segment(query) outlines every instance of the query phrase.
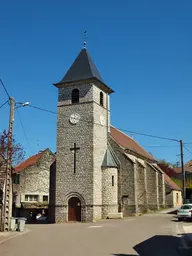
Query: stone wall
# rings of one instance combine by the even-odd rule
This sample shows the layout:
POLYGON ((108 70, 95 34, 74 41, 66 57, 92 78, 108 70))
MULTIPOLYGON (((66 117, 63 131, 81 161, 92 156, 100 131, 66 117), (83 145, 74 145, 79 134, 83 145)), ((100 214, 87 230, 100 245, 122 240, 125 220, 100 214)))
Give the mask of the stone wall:
POLYGON ((17 198, 19 196, 21 204, 26 202, 25 197, 25 195, 38 195, 38 202, 43 202, 43 196, 49 196, 49 189, 50 171, 50 167, 54 160, 55 156, 53 153, 48 150, 44 151, 46 152, 43 152, 41 157, 36 164, 27 168, 20 172, 20 176, 19 181, 20 179, 19 185, 14 186, 14 192, 18 193, 17 194, 17 198))
POLYGON ((117 213, 118 211, 118 173, 117 168, 102 168, 102 218, 106 218, 109 212, 110 213, 117 213))
POLYGON ((131 214, 136 212, 135 195, 135 179, 134 181, 135 175, 134 171, 135 169, 135 164, 129 159, 124 155, 124 150, 122 150, 120 146, 111 138, 109 138, 110 144, 112 147, 115 153, 121 164, 120 167, 119 175, 118 194, 118 201, 120 205, 120 208, 123 212, 124 216, 127 216, 131 214))
POLYGON ((136 162, 136 173, 137 171, 136 178, 137 196, 138 212, 142 213, 147 211, 147 202, 146 195, 147 193, 145 183, 146 182, 145 177, 145 170, 144 166, 142 166, 137 160, 136 162))
POLYGON ((90 221, 98 219, 101 219, 102 201, 102 178, 101 167, 105 152, 107 148, 107 130, 106 126, 108 113, 107 108, 106 94, 104 92, 104 105, 103 107, 99 105, 99 96, 101 91, 93 84, 83 84, 79 85, 75 85, 59 89, 58 117, 57 134, 57 150, 56 185, 56 200, 55 209, 56 222, 68 221, 68 200, 72 197, 77 197, 81 200, 82 208, 82 221, 90 221), (71 104, 71 93, 73 89, 79 89, 80 97, 80 103, 75 104, 71 104), (69 150, 74 146, 74 142, 80 149, 77 154, 77 164, 76 173, 74 173, 74 154, 69 150), (70 124, 69 119, 70 115, 74 113, 80 114, 80 119, 78 123, 74 125, 70 124), (103 126, 101 125, 100 120, 100 115, 102 115, 104 122, 103 126))
POLYGON ((146 164, 147 178, 147 182, 148 198, 148 209, 150 210, 154 210, 158 209, 158 198, 157 191, 158 187, 157 186, 157 182, 156 178, 158 177, 157 175, 157 171, 156 171, 148 164, 146 164))
POLYGON ((163 174, 159 171, 158 172, 158 182, 159 196, 159 207, 161 208, 165 207, 164 202, 164 196, 163 192, 164 194, 163 185, 164 185, 163 182, 162 178, 163 174))

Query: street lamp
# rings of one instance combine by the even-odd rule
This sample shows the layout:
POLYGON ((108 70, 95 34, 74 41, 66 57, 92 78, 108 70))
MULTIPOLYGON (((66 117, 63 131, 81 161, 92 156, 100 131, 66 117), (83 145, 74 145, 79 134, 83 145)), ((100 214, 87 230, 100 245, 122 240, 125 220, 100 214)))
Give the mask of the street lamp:
POLYGON ((29 106, 31 104, 28 102, 24 102, 26 103, 20 102, 16 102, 15 104, 15 108, 13 109, 17 109, 21 107, 29 106), (17 106, 18 105, 20 106, 17 106))

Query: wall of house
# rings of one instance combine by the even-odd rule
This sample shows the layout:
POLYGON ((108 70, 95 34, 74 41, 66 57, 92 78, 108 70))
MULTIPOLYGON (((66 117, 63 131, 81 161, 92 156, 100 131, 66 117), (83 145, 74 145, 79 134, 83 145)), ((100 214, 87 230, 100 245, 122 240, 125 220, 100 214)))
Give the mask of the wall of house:
POLYGON ((181 206, 182 204, 182 195, 181 191, 171 190, 170 189, 166 183, 166 207, 172 208, 181 206))
POLYGON ((52 163, 55 156, 49 151, 45 151, 42 156, 36 164, 27 168, 20 172, 20 178, 19 185, 15 186, 14 185, 14 190, 17 194, 17 199, 16 197, 17 205, 19 201, 22 203, 27 203, 31 204, 37 201, 32 202, 30 200, 29 202, 25 200, 25 196, 28 195, 37 195, 38 197, 37 203, 43 203, 43 196, 48 196, 49 198, 49 189, 50 171, 50 167, 52 163))

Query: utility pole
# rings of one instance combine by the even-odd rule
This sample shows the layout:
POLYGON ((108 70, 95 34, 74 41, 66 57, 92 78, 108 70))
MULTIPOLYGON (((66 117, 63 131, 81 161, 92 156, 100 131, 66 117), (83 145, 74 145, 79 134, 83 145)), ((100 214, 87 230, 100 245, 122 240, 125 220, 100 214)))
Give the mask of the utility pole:
POLYGON ((186 195, 186 186, 185 171, 184 165, 183 154, 183 142, 184 141, 180 140, 180 146, 181 158, 181 162, 182 178, 182 189, 183 203, 185 203, 186 195))
POLYGON ((14 98, 10 98, 10 112, 9 123, 8 140, 7 159, 6 172, 5 189, 4 196, 3 223, 3 231, 9 231, 9 228, 10 218, 12 214, 12 181, 11 183, 12 175, 12 169, 11 171, 12 165, 12 133, 14 117, 14 107, 15 105, 14 98))

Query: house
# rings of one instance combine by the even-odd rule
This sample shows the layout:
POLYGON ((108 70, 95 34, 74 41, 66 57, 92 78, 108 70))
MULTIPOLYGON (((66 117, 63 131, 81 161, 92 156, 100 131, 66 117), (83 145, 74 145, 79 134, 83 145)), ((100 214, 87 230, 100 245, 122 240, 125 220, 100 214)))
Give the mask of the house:
POLYGON ((44 210, 48 208, 49 196, 49 187, 50 167, 53 162, 55 158, 55 154, 48 149, 42 151, 37 154, 30 157, 20 164, 15 168, 15 176, 16 174, 15 180, 17 181, 13 188, 14 192, 14 203, 13 216, 20 216, 25 217, 29 220, 35 219, 36 215, 44 210))
POLYGON ((168 207, 172 208, 181 206, 183 201, 182 196, 182 192, 180 187, 165 173, 164 175, 165 179, 165 183, 166 199, 166 207, 168 207))
POLYGON ((50 211, 53 219, 58 223, 68 221, 93 221, 110 216, 120 216, 123 212, 124 216, 158 209, 165 206, 165 195, 164 172, 156 165, 156 160, 141 147, 137 142, 121 131, 110 125, 110 95, 115 91, 105 83, 87 50, 83 48, 65 75, 59 82, 54 84, 58 91, 58 111, 57 134, 57 154, 55 166, 55 180, 52 180, 51 194, 50 211))

